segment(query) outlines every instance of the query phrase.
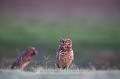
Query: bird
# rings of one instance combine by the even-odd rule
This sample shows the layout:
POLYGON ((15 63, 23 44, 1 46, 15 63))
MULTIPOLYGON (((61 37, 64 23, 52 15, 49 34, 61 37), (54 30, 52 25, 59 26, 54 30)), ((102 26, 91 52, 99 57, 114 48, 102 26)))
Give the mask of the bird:
POLYGON ((72 47, 72 41, 68 38, 61 38, 59 42, 59 46, 57 51, 56 54, 56 64, 58 68, 63 69, 68 69, 70 65, 74 59, 74 55, 72 47))
POLYGON ((37 52, 35 48, 33 47, 30 47, 26 48, 26 49, 21 55, 17 57, 15 61, 12 63, 11 68, 12 69, 22 69, 23 70, 30 62, 32 60, 33 56, 37 55, 37 52))

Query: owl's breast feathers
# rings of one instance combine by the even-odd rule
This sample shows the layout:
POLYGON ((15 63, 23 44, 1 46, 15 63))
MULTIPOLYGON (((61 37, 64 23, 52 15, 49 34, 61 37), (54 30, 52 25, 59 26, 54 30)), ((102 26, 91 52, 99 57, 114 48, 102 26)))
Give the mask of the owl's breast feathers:
POLYGON ((58 57, 57 55, 57 60, 60 61, 64 62, 65 63, 71 63, 74 58, 73 50, 69 51, 61 51, 63 50, 59 51, 59 53, 57 53, 58 57))

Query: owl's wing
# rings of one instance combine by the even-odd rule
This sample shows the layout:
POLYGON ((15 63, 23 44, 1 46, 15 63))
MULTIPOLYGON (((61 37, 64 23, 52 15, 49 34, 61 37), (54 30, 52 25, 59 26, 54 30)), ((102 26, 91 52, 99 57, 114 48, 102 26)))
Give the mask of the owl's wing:
POLYGON ((24 61, 26 54, 25 56, 25 51, 23 51, 21 55, 20 55, 16 58, 15 62, 18 62, 20 64, 24 61))
POLYGON ((73 49, 71 52, 72 60, 74 60, 74 56, 73 49))
POLYGON ((58 47, 58 49, 56 53, 56 64, 60 63, 59 62, 59 55, 61 51, 58 47))

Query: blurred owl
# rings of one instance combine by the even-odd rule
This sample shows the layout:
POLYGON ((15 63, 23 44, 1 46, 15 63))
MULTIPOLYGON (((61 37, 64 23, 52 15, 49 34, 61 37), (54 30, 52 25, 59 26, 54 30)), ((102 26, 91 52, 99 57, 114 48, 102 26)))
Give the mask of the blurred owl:
POLYGON ((70 39, 66 38, 61 38, 60 43, 59 41, 59 46, 58 50, 56 54, 56 64, 58 68, 63 69, 68 69, 74 58, 74 56, 72 48, 72 41, 70 39))
POLYGON ((32 57, 36 55, 37 53, 36 49, 34 47, 30 47, 28 48, 18 57, 17 58, 13 63, 11 67, 11 69, 23 69, 29 64, 32 59, 32 57))

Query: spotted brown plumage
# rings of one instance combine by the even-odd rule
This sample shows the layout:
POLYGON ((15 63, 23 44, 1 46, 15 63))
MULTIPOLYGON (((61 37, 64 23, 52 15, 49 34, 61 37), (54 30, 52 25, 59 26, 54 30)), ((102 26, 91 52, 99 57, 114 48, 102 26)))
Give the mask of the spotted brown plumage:
POLYGON ((11 69, 23 69, 29 64, 32 59, 33 56, 37 54, 37 52, 35 48, 34 47, 30 47, 28 48, 18 57, 16 59, 13 63, 11 67, 11 69))
POLYGON ((63 38, 62 37, 59 43, 59 47, 56 55, 56 63, 57 67, 61 69, 66 69, 64 68, 68 69, 74 58, 74 56, 72 48, 72 41, 70 39, 66 38, 65 39, 63 38))

